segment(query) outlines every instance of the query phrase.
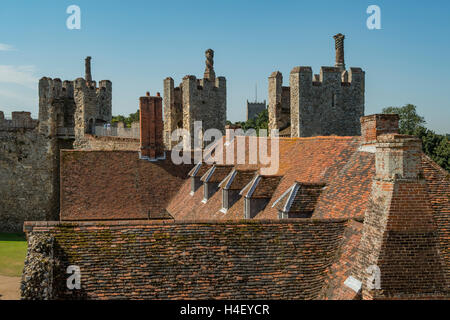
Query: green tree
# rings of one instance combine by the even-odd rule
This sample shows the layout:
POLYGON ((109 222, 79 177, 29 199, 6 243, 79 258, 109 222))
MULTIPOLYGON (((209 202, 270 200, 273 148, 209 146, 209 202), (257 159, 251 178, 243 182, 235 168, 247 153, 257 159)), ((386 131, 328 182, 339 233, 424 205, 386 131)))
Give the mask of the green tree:
POLYGON ((257 115, 257 117, 253 119, 250 119, 244 122, 236 122, 235 125, 237 125, 241 127, 244 131, 246 131, 250 129, 255 129, 258 135, 259 135, 260 128, 261 129, 268 129, 268 111, 269 110, 265 109, 257 115))
POLYGON ((402 107, 389 107, 383 109, 383 113, 392 114, 398 114, 400 118, 399 125, 400 132, 403 134, 414 135, 415 131, 420 127, 421 127, 426 123, 423 117, 417 114, 416 105, 408 104, 402 107))
POLYGON ((134 122, 138 122, 140 120, 139 117, 139 111, 138 109, 135 113, 131 113, 128 117, 126 117, 122 115, 113 116, 112 119, 111 123, 123 122, 125 125, 125 127, 130 128, 132 123, 134 122))
POLYGON ((428 155, 432 159, 443 168, 450 172, 450 146, 449 135, 440 135, 435 133, 435 132, 424 127, 425 121, 424 117, 417 114, 415 105, 409 104, 402 107, 391 107, 383 109, 383 113, 395 113, 399 114, 399 132, 402 134, 414 135, 418 137, 422 140, 422 145, 424 153, 428 155))

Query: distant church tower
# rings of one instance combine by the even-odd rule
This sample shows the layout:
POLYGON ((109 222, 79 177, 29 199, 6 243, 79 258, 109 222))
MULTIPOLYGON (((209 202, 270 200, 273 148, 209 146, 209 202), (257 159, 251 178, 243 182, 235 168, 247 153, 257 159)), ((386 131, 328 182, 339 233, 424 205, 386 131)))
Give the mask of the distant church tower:
POLYGON ((248 121, 248 120, 257 118, 258 115, 265 110, 266 110, 266 101, 261 102, 257 102, 257 88, 255 84, 255 100, 254 102, 250 102, 247 100, 246 108, 247 112, 247 116, 246 120, 248 121))

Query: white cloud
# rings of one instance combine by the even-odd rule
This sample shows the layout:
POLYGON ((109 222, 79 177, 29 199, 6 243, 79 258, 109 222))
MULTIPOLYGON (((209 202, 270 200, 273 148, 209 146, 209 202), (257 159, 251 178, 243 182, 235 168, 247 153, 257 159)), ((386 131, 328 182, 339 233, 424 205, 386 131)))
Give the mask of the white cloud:
POLYGON ((37 85, 38 79, 35 75, 36 70, 35 66, 22 66, 4 65, 0 65, 0 83, 9 83, 21 85, 30 88, 34 89, 37 85))
POLYGON ((0 51, 13 51, 15 50, 14 46, 7 44, 0 43, 0 51))

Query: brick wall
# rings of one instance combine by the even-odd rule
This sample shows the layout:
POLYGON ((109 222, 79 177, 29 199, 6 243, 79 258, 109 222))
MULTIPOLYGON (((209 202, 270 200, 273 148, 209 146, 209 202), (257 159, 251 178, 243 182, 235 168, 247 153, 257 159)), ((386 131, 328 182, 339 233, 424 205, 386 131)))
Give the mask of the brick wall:
POLYGON ((114 298, 137 299, 312 299, 316 298, 324 282, 326 268, 331 265, 346 225, 345 220, 293 220, 288 222, 273 221, 247 222, 158 222, 126 221, 120 222, 63 224, 59 223, 29 223, 24 226, 29 240, 28 259, 25 268, 22 290, 26 298, 42 298, 46 292, 51 292, 54 299, 110 299, 114 298), (80 266, 81 275, 81 289, 72 291, 66 289, 66 268, 70 265, 80 266), (40 280, 51 270, 50 291, 40 280), (45 258, 53 250, 53 261, 45 258), (45 265, 38 265, 43 261, 51 261, 45 265))
POLYGON ((61 154, 61 220, 68 220, 141 219, 147 219, 165 214, 167 205, 187 177, 192 165, 174 165, 170 159, 154 162, 140 160, 138 151, 97 151, 63 150, 61 154))
POLYGON ((0 129, 0 232, 21 232, 24 220, 52 220, 57 219, 58 196, 57 187, 57 160, 58 140, 50 139, 38 133, 36 129, 25 129, 25 128, 10 130, 10 128, 4 130, 0 129))

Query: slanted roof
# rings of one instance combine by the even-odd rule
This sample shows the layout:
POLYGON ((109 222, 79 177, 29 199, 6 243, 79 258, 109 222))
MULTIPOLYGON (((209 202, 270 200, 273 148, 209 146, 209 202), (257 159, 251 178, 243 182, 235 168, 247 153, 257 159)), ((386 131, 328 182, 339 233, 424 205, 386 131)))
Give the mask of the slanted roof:
POLYGON ((364 216, 371 190, 372 180, 375 173, 375 153, 357 151, 347 159, 346 163, 335 177, 329 181, 326 188, 318 200, 316 208, 313 217, 320 218, 355 218, 362 219, 364 216))
MULTIPOLYGON (((228 151, 232 150, 231 154, 236 170, 249 171, 253 170, 258 172, 264 166, 260 163, 250 163, 250 153, 257 152, 250 145, 255 142, 259 143, 263 142, 267 143, 268 154, 271 155, 273 139, 278 142, 279 155, 277 169, 274 175, 283 177, 269 180, 276 183, 270 186, 275 188, 270 190, 271 196, 268 206, 254 218, 259 219, 278 219, 278 210, 272 207, 273 203, 278 198, 297 181, 317 183, 328 183, 346 163, 351 155, 359 148, 359 137, 343 137, 331 136, 329 137, 294 138, 270 138, 252 137, 236 138, 224 147, 222 154, 218 153, 217 158, 225 160, 228 151), (238 152, 239 146, 242 141, 245 148, 244 152, 238 152)), ((243 219, 243 198, 239 199, 225 214, 219 211, 222 207, 222 201, 220 193, 216 193, 209 199, 207 204, 201 204, 203 189, 199 188, 194 195, 190 197, 190 182, 186 181, 167 208, 175 219, 243 219)), ((240 175, 235 176, 236 180, 240 175)))
POLYGON ((283 167, 283 178, 276 189, 272 198, 268 205, 263 211, 256 215, 255 219, 274 219, 278 217, 278 209, 273 207, 273 203, 278 199, 297 181, 308 183, 325 183, 328 185, 339 175, 339 171, 343 169, 352 155, 358 151, 359 143, 359 137, 344 137, 331 136, 327 137, 320 137, 289 139, 296 141, 295 146, 289 150, 289 154, 284 163, 280 163, 280 167, 283 167))
MULTIPOLYGON (((107 299, 119 296, 125 299, 316 299, 322 289, 327 269, 332 263, 341 242, 347 222, 343 220, 294 220, 287 221, 212 221, 180 222, 175 221, 163 223, 148 221, 115 221, 108 223, 89 223, 77 222, 70 225, 47 222, 41 225, 32 221, 26 225, 28 233, 34 231, 54 237, 59 250, 55 250, 55 255, 64 253, 67 259, 62 259, 63 266, 54 271, 56 277, 63 276, 67 266, 74 260, 82 270, 93 270, 83 274, 83 294, 89 299, 107 299), (111 243, 119 244, 111 249, 111 243), (105 242, 105 232, 109 238, 105 242)), ((73 298, 73 293, 65 290, 65 282, 56 281, 58 299, 73 298)), ((31 276, 40 276, 35 271, 31 276)), ((31 285, 38 282, 30 280, 31 285)))

